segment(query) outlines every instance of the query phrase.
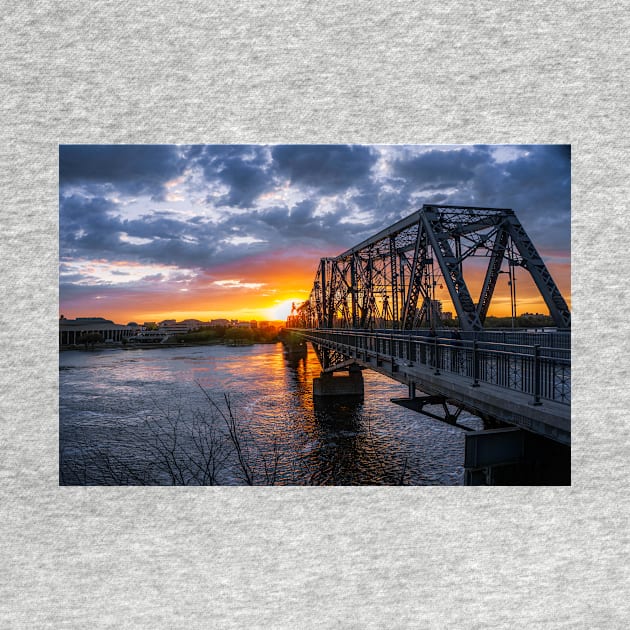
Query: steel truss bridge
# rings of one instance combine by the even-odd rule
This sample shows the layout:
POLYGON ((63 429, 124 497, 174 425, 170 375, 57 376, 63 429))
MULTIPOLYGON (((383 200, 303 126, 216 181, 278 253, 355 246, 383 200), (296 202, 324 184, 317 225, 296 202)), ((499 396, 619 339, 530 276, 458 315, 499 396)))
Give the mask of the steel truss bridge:
POLYGON ((570 443, 570 311, 539 253, 512 210, 463 206, 425 205, 420 209, 338 256, 321 258, 308 300, 293 310, 286 327, 312 343, 322 365, 322 376, 343 370, 373 369, 409 386, 409 398, 396 402, 454 424, 463 408, 489 421, 493 419, 541 435, 566 445, 570 443), (555 332, 533 333, 518 331, 493 332, 483 328, 501 274, 507 274, 513 318, 516 314, 516 269, 527 272, 544 301, 556 326, 555 332), (442 329, 440 303, 436 298, 437 287, 447 292, 456 314, 458 329, 442 329), (469 285, 474 275, 480 288, 475 299, 469 285), (432 410, 434 405, 442 406, 443 414, 438 416, 432 410))

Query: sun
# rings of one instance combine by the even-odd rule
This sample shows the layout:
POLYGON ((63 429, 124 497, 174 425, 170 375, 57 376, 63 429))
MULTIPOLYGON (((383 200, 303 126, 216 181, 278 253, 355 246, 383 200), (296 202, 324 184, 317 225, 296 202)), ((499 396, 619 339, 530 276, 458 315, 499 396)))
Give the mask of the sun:
POLYGON ((293 304, 297 306, 301 304, 304 300, 303 298, 296 297, 279 302, 275 305, 267 310, 268 315, 270 320, 274 321, 285 320, 287 319, 291 312, 293 304))

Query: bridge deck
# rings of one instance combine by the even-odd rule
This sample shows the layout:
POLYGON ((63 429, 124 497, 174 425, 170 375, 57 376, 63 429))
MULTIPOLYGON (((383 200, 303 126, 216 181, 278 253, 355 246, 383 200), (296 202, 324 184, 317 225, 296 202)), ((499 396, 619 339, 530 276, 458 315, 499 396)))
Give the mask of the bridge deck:
POLYGON ((557 349, 543 349, 543 356, 532 348, 519 354, 503 344, 486 344, 479 347, 446 340, 399 338, 389 334, 292 329, 308 340, 339 354, 338 368, 347 367, 349 359, 364 368, 369 368, 405 384, 415 383, 416 388, 427 394, 442 396, 473 413, 490 416, 565 444, 570 444, 571 425, 570 408, 570 363, 566 357, 551 356, 562 352, 557 349), (502 385, 498 372, 504 372, 508 381, 502 385), (494 373, 489 372, 489 365, 493 366, 494 373), (515 388, 506 387, 512 381, 515 388))

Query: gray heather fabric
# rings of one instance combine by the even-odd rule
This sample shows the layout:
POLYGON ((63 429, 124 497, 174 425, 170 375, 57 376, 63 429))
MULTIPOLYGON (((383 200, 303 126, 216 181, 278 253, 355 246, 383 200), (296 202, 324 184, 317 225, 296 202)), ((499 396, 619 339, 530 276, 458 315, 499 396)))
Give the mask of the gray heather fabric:
POLYGON ((254 628, 515 628, 626 628, 628 623, 628 403, 627 386, 628 327, 623 313, 628 304, 625 212, 628 176, 628 2, 453 3, 449 2, 137 2, 3 2, 1 52, 2 317, 1 417, 0 622, 1 628, 254 628), (572 488, 254 488, 71 488, 58 486, 57 315, 57 144, 142 142, 567 143, 573 144, 574 472, 572 488))

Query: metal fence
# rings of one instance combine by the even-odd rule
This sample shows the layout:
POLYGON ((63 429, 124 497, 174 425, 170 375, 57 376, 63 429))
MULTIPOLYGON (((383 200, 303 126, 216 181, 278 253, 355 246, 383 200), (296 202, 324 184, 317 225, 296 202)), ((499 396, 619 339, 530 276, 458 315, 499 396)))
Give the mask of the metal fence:
POLYGON ((569 405, 571 397, 571 374, 570 347, 544 346, 538 342, 547 339, 548 333, 518 333, 518 338, 507 334, 496 341, 448 337, 426 334, 419 334, 378 331, 370 332, 333 329, 309 329, 297 331, 310 340, 335 350, 348 357, 356 357, 365 361, 374 359, 377 365, 382 360, 405 362, 408 367, 422 365, 431 369, 434 374, 449 373, 458 375, 471 381, 473 386, 485 383, 531 395, 533 404, 539 404, 544 400, 550 400, 569 405), (532 343, 513 343, 514 339, 532 343))

